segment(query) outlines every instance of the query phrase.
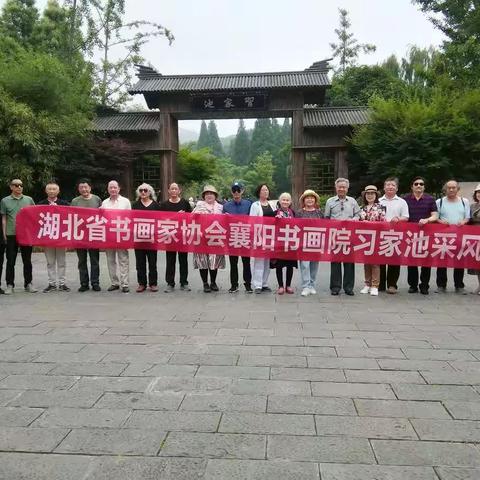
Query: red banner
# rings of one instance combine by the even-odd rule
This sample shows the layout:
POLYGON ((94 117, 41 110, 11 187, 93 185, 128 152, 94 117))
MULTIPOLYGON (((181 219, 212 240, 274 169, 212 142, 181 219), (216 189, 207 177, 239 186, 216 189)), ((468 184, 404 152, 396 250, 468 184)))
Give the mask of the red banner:
POLYGON ((289 219, 254 217, 239 215, 218 215, 129 210, 114 210, 51 206, 24 207, 17 216, 16 234, 19 244, 58 247, 104 249, 149 249, 303 260, 348 262, 376 264, 390 264, 472 268, 480 269, 480 228, 471 226, 447 226, 439 224, 431 224, 421 227, 412 223, 337 221, 318 219, 289 219))

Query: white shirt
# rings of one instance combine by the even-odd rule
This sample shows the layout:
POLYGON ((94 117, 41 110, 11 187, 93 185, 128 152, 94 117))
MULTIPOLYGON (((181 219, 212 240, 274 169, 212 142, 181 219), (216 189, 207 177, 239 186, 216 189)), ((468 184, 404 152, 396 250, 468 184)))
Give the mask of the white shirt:
POLYGON ((130 210, 131 208, 131 204, 128 198, 119 195, 115 201, 113 201, 110 197, 106 199, 102 202, 101 208, 110 209, 126 209, 130 210))
POLYGON ((395 217, 404 218, 409 219, 409 211, 407 202, 401 198, 396 195, 392 198, 388 198, 384 195, 379 199, 379 203, 386 208, 385 217, 387 221, 391 221, 395 217))

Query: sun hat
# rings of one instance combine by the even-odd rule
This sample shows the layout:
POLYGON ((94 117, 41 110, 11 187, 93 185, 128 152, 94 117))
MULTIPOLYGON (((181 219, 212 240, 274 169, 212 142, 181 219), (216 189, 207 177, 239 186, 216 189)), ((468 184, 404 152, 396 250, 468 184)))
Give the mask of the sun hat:
POLYGON ((367 185, 362 193, 365 194, 363 193, 369 192, 373 192, 378 193, 378 190, 376 186, 374 185, 367 185))
POLYGON ((320 202, 320 198, 319 196, 315 191, 311 189, 308 189, 304 191, 300 198, 300 202, 303 206, 304 199, 309 196, 311 196, 315 198, 316 199, 316 203, 319 204, 320 202))
POLYGON ((216 188, 212 185, 205 185, 202 192, 202 198, 204 198, 204 197, 207 192, 214 193, 217 198, 218 196, 218 192, 216 188))

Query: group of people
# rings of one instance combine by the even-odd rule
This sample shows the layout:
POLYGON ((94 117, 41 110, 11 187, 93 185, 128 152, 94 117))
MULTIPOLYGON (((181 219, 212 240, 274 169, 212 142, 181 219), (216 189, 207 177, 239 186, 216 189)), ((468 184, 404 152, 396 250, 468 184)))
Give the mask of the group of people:
MULTIPOLYGON (((339 177, 335 182, 336 195, 328 199, 322 211, 319 195, 314 190, 306 189, 299 199, 299 209, 293 210, 291 194, 285 193, 280 194, 276 207, 271 205, 269 185, 261 184, 255 190, 256 202, 244 198, 244 186, 238 181, 231 185, 232 200, 220 203, 218 190, 212 185, 205 186, 195 206, 181 196, 181 189, 177 183, 171 183, 168 189, 168 199, 158 203, 153 187, 145 182, 136 188, 136 200, 132 203, 120 193, 120 185, 114 179, 107 184, 108 197, 103 201, 93 193, 90 180, 82 179, 77 182, 78 196, 71 201, 71 206, 87 208, 153 210, 207 214, 245 215, 284 218, 325 218, 333 220, 347 220, 393 222, 411 222, 423 225, 436 222, 450 225, 480 224, 480 183, 475 189, 472 202, 460 195, 458 182, 450 179, 444 186, 445 195, 437 200, 425 193, 425 178, 416 176, 411 183, 411 192, 403 197, 398 196, 398 180, 392 177, 385 179, 383 197, 375 185, 367 185, 362 193, 361 207, 355 198, 348 196, 349 179, 339 177)), ((0 201, 2 221, 0 227, 0 281, 2 274, 5 251, 7 260, 5 291, 0 287, 0 293, 13 294, 15 286, 15 264, 19 250, 22 258, 25 291, 32 293, 37 292, 32 283, 32 246, 18 245, 16 237, 16 217, 21 208, 35 204, 32 198, 23 194, 23 183, 19 178, 10 182, 11 194, 0 201)), ((272 291, 268 282, 270 270, 275 268, 278 286, 277 295, 293 294, 292 282, 294 269, 299 268, 301 281, 301 296, 315 295, 319 262, 312 261, 241 257, 245 292, 259 294, 272 291)), ((360 293, 378 297, 379 291, 397 294, 400 265, 364 265, 365 283, 360 293)), ((158 292, 157 250, 135 249, 137 280, 136 292, 158 292)), ((99 249, 77 249, 80 292, 100 291, 99 249)), ((107 290, 129 293, 129 250, 107 249, 106 254, 110 285, 107 290)), ((199 271, 205 293, 218 291, 217 272, 226 266, 225 255, 201 253, 193 253, 193 266, 199 271)), ((44 248, 49 283, 42 291, 47 293, 55 290, 70 291, 65 279, 65 248, 44 248)), ((181 290, 190 291, 188 280, 188 254, 184 252, 166 251, 165 294, 175 291, 175 275, 177 256, 179 265, 181 290)), ((336 297, 343 290, 346 295, 354 296, 355 264, 332 262, 330 272, 330 293, 336 297)), ((408 292, 428 295, 432 268, 408 266, 408 292)), ((61 187, 55 182, 49 182, 45 189, 47 197, 38 204, 44 205, 70 205, 59 197, 61 187)), ((230 293, 239 292, 239 256, 229 256, 230 272, 230 293)), ((445 293, 447 285, 447 268, 437 268, 436 277, 437 293, 445 293)), ((464 269, 454 268, 454 285, 456 293, 465 294, 464 269)), ((470 274, 478 276, 478 286, 474 293, 480 294, 480 270, 469 270, 470 274)))

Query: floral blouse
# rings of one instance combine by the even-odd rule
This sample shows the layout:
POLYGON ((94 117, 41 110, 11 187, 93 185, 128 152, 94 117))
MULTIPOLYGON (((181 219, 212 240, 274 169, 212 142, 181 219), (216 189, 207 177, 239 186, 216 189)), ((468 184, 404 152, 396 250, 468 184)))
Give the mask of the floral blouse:
POLYGON ((379 203, 375 203, 372 205, 366 205, 361 208, 360 213, 360 219, 366 221, 385 221, 385 208, 379 203))
POLYGON ((275 217, 278 218, 291 218, 295 217, 295 214, 292 209, 288 208, 287 210, 281 209, 283 208, 278 208, 276 211, 275 217))

